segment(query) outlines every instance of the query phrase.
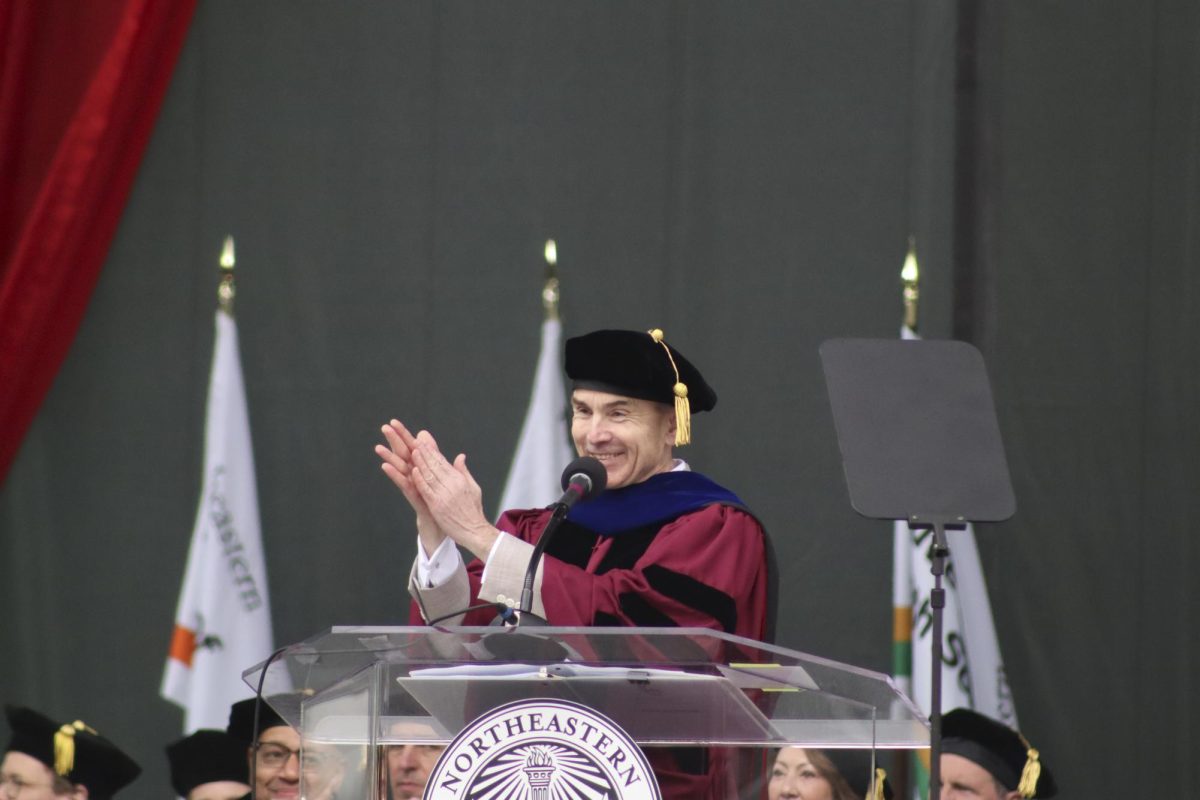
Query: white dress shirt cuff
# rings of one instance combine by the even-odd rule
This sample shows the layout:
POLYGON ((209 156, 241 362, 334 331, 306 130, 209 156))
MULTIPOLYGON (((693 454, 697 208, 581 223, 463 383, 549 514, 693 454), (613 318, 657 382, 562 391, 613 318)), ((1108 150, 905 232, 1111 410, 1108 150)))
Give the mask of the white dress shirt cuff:
POLYGON ((440 586, 448 582, 463 566, 462 557, 453 540, 449 538, 444 539, 431 555, 426 554, 424 547, 418 537, 417 548, 416 577, 420 588, 428 588, 440 586))

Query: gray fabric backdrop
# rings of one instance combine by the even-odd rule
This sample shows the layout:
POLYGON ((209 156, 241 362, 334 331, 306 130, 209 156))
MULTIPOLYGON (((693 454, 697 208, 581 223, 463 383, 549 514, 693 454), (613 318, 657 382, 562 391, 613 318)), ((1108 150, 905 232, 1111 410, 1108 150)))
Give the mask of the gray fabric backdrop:
POLYGON ((537 344, 542 241, 558 239, 567 334, 603 327, 660 328, 707 373, 722 398, 715 413, 698 418, 688 460, 743 495, 773 531, 784 576, 779 640, 785 645, 886 672, 890 663, 890 524, 857 518, 847 500, 816 347, 829 336, 894 337, 900 320, 898 272, 910 232, 921 248, 923 333, 950 336, 956 306, 988 362, 1020 510, 1012 522, 980 527, 978 537, 1022 727, 1057 771, 1066 796, 1183 796, 1196 749, 1197 551, 1191 535, 1200 513, 1197 222, 1200 218, 1200 17, 1195 2, 995 4, 981 14, 974 226, 954 228, 955 5, 947 2, 299 3, 205 0, 200 8, 127 212, 77 341, 0 494, 0 699, 92 721, 135 752, 149 772, 129 797, 167 795, 161 744, 179 735, 181 713, 156 696, 197 498, 219 244, 227 232, 238 237, 238 313, 278 642, 296 641, 333 624, 400 624, 407 609, 402 579, 413 551, 412 524, 370 450, 389 415, 433 430, 447 449, 461 451, 494 504, 524 411, 537 344), (978 256, 954 286, 954 234, 974 237, 978 256))

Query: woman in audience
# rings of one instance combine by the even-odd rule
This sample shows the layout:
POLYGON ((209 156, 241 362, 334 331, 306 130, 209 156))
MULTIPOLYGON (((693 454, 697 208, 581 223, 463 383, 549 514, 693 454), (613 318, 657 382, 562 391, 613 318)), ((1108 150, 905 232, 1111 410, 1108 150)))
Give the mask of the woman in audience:
POLYGON ((861 800, 865 798, 891 798, 891 792, 886 780, 882 780, 877 792, 867 795, 871 780, 870 751, 854 750, 835 750, 827 752, 797 747, 784 747, 777 753, 768 784, 768 800, 861 800))

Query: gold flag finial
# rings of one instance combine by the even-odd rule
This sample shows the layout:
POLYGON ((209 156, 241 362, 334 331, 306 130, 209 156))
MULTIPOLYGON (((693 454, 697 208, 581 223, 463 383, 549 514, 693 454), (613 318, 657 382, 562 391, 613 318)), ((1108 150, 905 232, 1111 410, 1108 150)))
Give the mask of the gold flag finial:
POLYGON ((915 334, 918 327, 919 283, 919 271, 914 237, 910 235, 908 242, 908 251, 901 272, 901 278, 903 286, 904 320, 903 325, 915 334))
POLYGON ((560 294, 557 273, 557 251, 555 239, 548 239, 544 246, 544 255, 546 266, 545 281, 542 292, 542 297, 546 320, 557 320, 559 299, 560 294))
POLYGON ((220 279, 218 289, 218 297, 220 309, 232 315, 235 292, 234 276, 235 256, 234 241, 232 235, 227 235, 224 241, 222 252, 219 260, 220 272, 220 279))

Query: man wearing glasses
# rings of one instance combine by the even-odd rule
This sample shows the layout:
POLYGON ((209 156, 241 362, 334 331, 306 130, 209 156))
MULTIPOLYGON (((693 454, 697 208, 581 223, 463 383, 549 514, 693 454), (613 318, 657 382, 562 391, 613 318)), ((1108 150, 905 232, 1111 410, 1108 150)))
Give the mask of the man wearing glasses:
POLYGON ((51 800, 65 798, 72 800, 108 800, 140 774, 140 767, 117 747, 81 721, 61 725, 28 708, 5 706, 5 712, 12 734, 0 767, 0 800, 51 800))
POLYGON ((247 800, 300 800, 302 779, 307 800, 334 800, 345 776, 344 761, 335 748, 315 743, 304 744, 302 753, 300 734, 266 703, 260 705, 257 728, 254 721, 255 699, 251 698, 234 704, 231 708, 228 734, 246 745, 252 774, 253 789, 247 800), (257 746, 253 745, 257 734, 257 746))

